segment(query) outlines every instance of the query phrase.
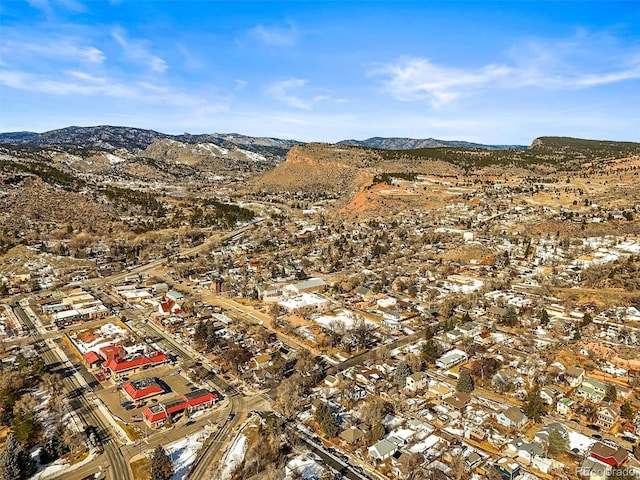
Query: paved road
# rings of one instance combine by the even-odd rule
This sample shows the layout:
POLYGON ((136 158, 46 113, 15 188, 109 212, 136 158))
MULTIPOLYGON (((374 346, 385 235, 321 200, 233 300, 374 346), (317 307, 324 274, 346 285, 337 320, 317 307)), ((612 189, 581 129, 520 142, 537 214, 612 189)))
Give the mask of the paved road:
MULTIPOLYGON (((67 393, 69 400, 69 404, 78 415, 86 424, 97 428, 104 447, 104 455, 93 462, 93 471, 97 472, 100 467, 107 470, 107 478, 115 480, 130 480, 132 476, 127 464, 120 451, 120 444, 112 433, 110 423, 103 418, 99 411, 96 395, 87 391, 85 382, 79 379, 73 368, 59 353, 52 340, 48 340, 40 343, 39 353, 47 366, 54 371, 61 369, 63 388, 67 393)), ((15 310, 23 322, 35 331, 35 327, 29 317, 19 306, 15 310)), ((77 478, 75 473, 67 473, 64 478, 70 480, 77 478)), ((35 334, 34 339, 39 340, 39 334, 35 334)), ((89 470, 88 466, 83 470, 89 470)))
MULTIPOLYGON (((132 478, 129 466, 120 452, 121 445, 113 431, 111 425, 103 418, 98 409, 98 400, 94 395, 87 392, 85 387, 74 374, 63 378, 63 386, 72 399, 68 402, 72 408, 85 423, 96 427, 104 447, 104 454, 82 469, 82 472, 87 471, 97 472, 101 466, 107 473, 107 478, 115 480, 128 480, 132 478)), ((63 360, 55 349, 51 349, 46 346, 41 352, 42 357, 48 365, 64 365, 63 360)), ((83 478, 79 474, 80 470, 76 472, 65 472, 63 476, 67 480, 73 480, 77 478, 83 478)))
MULTIPOLYGON (((232 432, 241 420, 241 416, 236 413, 231 420, 226 422, 205 445, 199 454, 198 457, 187 474, 182 478, 190 480, 207 480, 212 478, 212 473, 210 470, 215 466, 215 460, 223 445, 227 444, 231 437, 232 432)), ((231 400, 230 412, 240 412, 242 401, 240 397, 232 397, 231 400)))

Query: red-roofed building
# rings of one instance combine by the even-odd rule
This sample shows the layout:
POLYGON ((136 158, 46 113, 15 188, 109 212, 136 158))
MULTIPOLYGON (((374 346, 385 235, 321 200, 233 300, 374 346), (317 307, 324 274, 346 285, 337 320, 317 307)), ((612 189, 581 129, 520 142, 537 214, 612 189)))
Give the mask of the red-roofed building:
POLYGON ((183 396, 187 402, 190 413, 199 410, 203 410, 212 406, 218 399, 217 393, 213 393, 205 390, 196 390, 188 393, 183 396))
POLYGON ((615 448, 597 441, 590 447, 589 456, 607 464, 615 468, 619 467, 627 462, 629 458, 629 454, 628 451, 621 447, 615 448))
POLYGON ((157 428, 163 425, 170 418, 185 411, 188 415, 195 411, 207 409, 214 405, 219 398, 217 393, 202 389, 188 393, 177 399, 165 404, 158 404, 143 408, 142 414, 144 422, 151 428, 157 428))
POLYGON ((84 354, 83 358, 84 358, 86 364, 90 369, 100 365, 102 362, 102 358, 94 351, 89 351, 84 354))
POLYGON ((141 370, 167 363, 171 360, 169 356, 161 352, 157 352, 151 356, 142 356, 127 360, 122 360, 118 357, 112 358, 104 362, 102 366, 103 370, 114 380, 117 380, 127 374, 133 374, 141 370))
POLYGON ((138 401, 161 394, 165 392, 164 388, 157 383, 155 379, 147 378, 133 381, 125 383, 124 390, 128 397, 133 401, 138 401))
POLYGON ((145 407, 142 412, 143 419, 146 424, 151 428, 158 428, 166 422, 167 416, 166 412, 161 404, 157 404, 149 407, 145 407))

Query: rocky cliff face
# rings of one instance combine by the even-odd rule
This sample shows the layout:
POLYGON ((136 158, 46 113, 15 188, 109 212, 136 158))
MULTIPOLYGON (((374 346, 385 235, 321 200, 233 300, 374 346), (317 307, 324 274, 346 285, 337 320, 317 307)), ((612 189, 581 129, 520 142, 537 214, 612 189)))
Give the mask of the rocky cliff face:
POLYGON ((317 192, 325 192, 335 194, 341 194, 350 189, 360 169, 371 167, 382 160, 379 154, 373 151, 360 148, 327 144, 311 143, 292 147, 287 155, 286 161, 271 171, 266 173, 257 179, 259 186, 266 189, 317 192))

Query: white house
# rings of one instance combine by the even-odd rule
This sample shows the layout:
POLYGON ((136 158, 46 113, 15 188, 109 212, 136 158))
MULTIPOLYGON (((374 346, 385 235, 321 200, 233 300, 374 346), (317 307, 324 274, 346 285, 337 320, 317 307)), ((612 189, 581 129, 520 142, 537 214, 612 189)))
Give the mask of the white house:
POLYGON ((429 379, 428 375, 424 372, 417 372, 410 375, 405 379, 405 389, 410 392, 414 393, 419 390, 426 387, 429 383, 429 379))
POLYGON ((468 357, 466 353, 461 350, 455 349, 446 353, 439 358, 435 363, 437 367, 443 369, 447 369, 452 367, 460 363, 467 361, 468 357))

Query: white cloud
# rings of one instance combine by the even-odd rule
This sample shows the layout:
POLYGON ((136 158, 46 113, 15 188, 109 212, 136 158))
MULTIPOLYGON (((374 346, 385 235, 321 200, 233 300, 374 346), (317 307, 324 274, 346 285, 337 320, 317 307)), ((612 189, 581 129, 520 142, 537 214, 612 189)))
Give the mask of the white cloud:
POLYGON ((211 99, 172 87, 141 80, 121 79, 91 74, 83 71, 71 70, 57 73, 54 77, 44 74, 37 74, 14 70, 0 71, 0 85, 20 90, 62 96, 108 97, 120 99, 129 99, 151 104, 169 105, 193 108, 207 108, 216 111, 224 111, 228 109, 227 100, 218 98, 211 99))
POLYGON ((448 103, 473 90, 487 85, 514 74, 513 70, 507 67, 495 65, 490 65, 474 70, 468 70, 436 65, 423 58, 404 58, 396 63, 376 68, 371 71, 370 75, 387 77, 384 83, 386 90, 399 100, 408 101, 419 99, 426 99, 435 107, 448 103))
POLYGON ((47 60, 54 58, 62 58, 97 64, 103 63, 106 58, 104 53, 99 49, 91 45, 86 45, 79 39, 72 37, 62 37, 58 38, 49 38, 45 41, 36 43, 11 40, 5 40, 0 46, 0 50, 4 53, 15 52, 19 52, 23 55, 26 53, 42 57, 47 60))
POLYGON ((128 39, 124 30, 120 28, 115 28, 111 33, 112 37, 122 48, 127 56, 132 60, 142 63, 155 72, 161 73, 167 70, 168 66, 165 60, 159 56, 154 54, 149 50, 147 41, 136 39, 128 39))
POLYGON ((403 58, 394 63, 372 68, 369 72, 369 76, 382 77, 385 91, 402 101, 426 100, 434 107, 440 107, 461 97, 475 94, 483 89, 494 88, 512 89, 532 86, 551 89, 570 89, 585 88, 631 80, 640 79, 640 60, 625 65, 607 66, 605 71, 594 73, 584 73, 575 68, 555 69, 548 66, 559 63, 547 52, 538 56, 535 61, 523 62, 519 65, 492 64, 473 69, 437 65, 425 58, 403 58))
POLYGON ((267 89, 267 93, 273 98, 286 105, 294 108, 306 110, 311 109, 313 105, 320 101, 325 100, 330 97, 324 94, 320 94, 312 95, 307 98, 303 98, 300 94, 301 90, 308 84, 307 80, 295 78, 286 78, 270 85, 267 89))
POLYGON ((266 45, 280 47, 291 46, 295 44, 297 39, 297 30, 294 24, 290 24, 285 28, 271 27, 267 27, 261 24, 259 24, 248 32, 251 37, 258 40, 266 45))

